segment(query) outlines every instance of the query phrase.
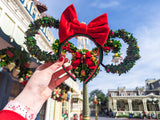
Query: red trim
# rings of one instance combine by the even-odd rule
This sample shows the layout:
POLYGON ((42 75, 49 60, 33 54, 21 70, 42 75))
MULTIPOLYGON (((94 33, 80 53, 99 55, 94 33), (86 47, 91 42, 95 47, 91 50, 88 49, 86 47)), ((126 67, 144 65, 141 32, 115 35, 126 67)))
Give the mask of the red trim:
POLYGON ((0 120, 26 120, 26 119, 17 113, 9 110, 3 110, 1 111, 0 112, 0 120))

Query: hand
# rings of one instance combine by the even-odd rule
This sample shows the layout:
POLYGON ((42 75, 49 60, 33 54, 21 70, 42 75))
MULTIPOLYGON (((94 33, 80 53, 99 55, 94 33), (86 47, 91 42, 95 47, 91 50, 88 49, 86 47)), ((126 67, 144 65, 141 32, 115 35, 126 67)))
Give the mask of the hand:
MULTIPOLYGON (((50 96, 55 87, 59 85, 67 79, 70 77, 68 75, 64 75, 64 76, 60 78, 58 77, 62 75, 66 72, 62 69, 61 69, 57 71, 56 70, 61 67, 64 63, 68 61, 68 59, 63 56, 55 63, 49 62, 42 65, 38 67, 32 76, 23 90, 15 99, 15 101, 17 101, 29 107, 36 113, 38 113, 40 109, 44 103, 50 96)), ((65 67, 67 71, 71 70, 72 66, 65 67)))

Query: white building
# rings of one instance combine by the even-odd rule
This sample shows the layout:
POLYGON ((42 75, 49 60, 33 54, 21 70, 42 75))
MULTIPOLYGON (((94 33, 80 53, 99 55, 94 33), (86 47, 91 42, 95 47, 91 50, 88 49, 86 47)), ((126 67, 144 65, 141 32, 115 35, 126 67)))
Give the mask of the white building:
POLYGON ((160 117, 160 88, 159 90, 160 85, 159 83, 160 80, 146 80, 146 90, 144 87, 140 88, 137 87, 136 89, 128 90, 124 87, 125 88, 120 88, 108 91, 108 110, 111 111, 117 111, 117 116, 126 115, 130 116, 129 115, 129 113, 134 113, 135 116, 139 116, 140 113, 143 114, 142 112, 143 110, 145 111, 147 115, 152 113, 160 117), (157 89, 152 89, 153 87, 153 86, 157 89), (152 98, 154 101, 154 103, 152 103, 152 98))
MULTIPOLYGON (((0 50, 9 47, 21 47, 22 51, 24 49, 27 51, 26 47, 24 43, 25 39, 25 33, 27 30, 30 23, 35 20, 42 17, 43 15, 47 15, 43 12, 48 9, 47 8, 46 6, 37 0, 0 0, 0 50)), ((5 82, 6 80, 3 79, 3 75, 0 75, 0 109, 2 109, 9 99, 13 99, 21 91, 19 83, 11 78, 9 78, 9 84, 5 82), (11 90, 15 94, 11 96, 11 90), (16 92, 15 90, 16 87, 16 92)), ((50 98, 43 107, 37 119, 46 120, 61 120, 62 110, 62 103, 59 103, 50 98), (55 117, 56 110, 59 110, 60 114, 59 113, 59 118, 55 117), (60 109, 57 108, 59 107, 60 109)), ((42 50, 48 51, 52 51, 51 45, 54 41, 55 39, 53 35, 49 29, 47 28, 41 28, 39 31, 40 35, 36 35, 37 43, 42 50)), ((73 89, 75 94, 77 94, 81 99, 81 91, 79 87, 79 84, 70 79, 69 78, 66 82, 67 85, 73 89)), ((34 63, 34 67, 37 67, 40 63, 39 61, 34 58, 32 58, 32 59, 34 63)), ((69 105, 68 108, 66 109, 69 109, 69 105)))

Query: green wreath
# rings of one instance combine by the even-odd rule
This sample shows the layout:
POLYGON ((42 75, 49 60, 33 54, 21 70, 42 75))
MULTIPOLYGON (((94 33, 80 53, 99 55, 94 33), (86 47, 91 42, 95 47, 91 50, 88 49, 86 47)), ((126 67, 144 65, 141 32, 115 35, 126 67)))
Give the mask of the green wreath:
POLYGON ((43 17, 43 18, 35 20, 35 21, 28 26, 31 27, 27 30, 25 39, 26 39, 25 45, 26 44, 28 50, 33 57, 35 57, 36 55, 37 59, 40 59, 38 60, 47 62, 49 61, 56 62, 56 61, 59 57, 57 52, 53 54, 54 53, 50 52, 49 53, 44 51, 40 51, 42 50, 37 46, 36 41, 34 37, 36 34, 40 34, 38 32, 41 26, 44 27, 53 27, 58 29, 59 27, 59 20, 54 19, 56 18, 50 17, 43 17))
MULTIPOLYGON (((118 65, 106 65, 102 64, 103 67, 105 67, 105 69, 107 72, 107 73, 111 72, 112 73, 118 73, 120 75, 123 73, 125 73, 131 69, 135 64, 136 60, 138 60, 140 58, 139 51, 139 47, 137 46, 137 42, 136 40, 131 33, 127 32, 123 29, 119 29, 119 30, 112 31, 112 30, 110 31, 109 36, 107 41, 110 41, 114 39, 112 38, 117 38, 117 37, 122 39, 123 41, 129 45, 127 49, 127 55, 123 61, 123 62, 118 65)), ((119 51, 119 47, 118 49, 114 52, 118 52, 119 51)))

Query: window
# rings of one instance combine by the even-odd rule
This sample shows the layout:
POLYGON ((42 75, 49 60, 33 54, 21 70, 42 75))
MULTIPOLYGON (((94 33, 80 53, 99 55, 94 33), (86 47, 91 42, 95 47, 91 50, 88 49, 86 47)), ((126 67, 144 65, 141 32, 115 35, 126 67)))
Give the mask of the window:
POLYGON ((121 96, 126 96, 126 93, 122 92, 124 93, 121 93, 121 96))
POLYGON ((20 0, 23 5, 24 3, 24 1, 26 0, 20 0))
POLYGON ((136 96, 137 94, 133 92, 132 93, 131 91, 130 96, 136 96))
POLYGON ((154 89, 154 85, 152 84, 151 83, 151 88, 154 89))
POLYGON ((65 100, 63 103, 62 101, 62 115, 66 113, 65 112, 67 111, 67 104, 65 100))
POLYGON ((111 93, 111 96, 117 96, 117 94, 115 93, 111 93))

